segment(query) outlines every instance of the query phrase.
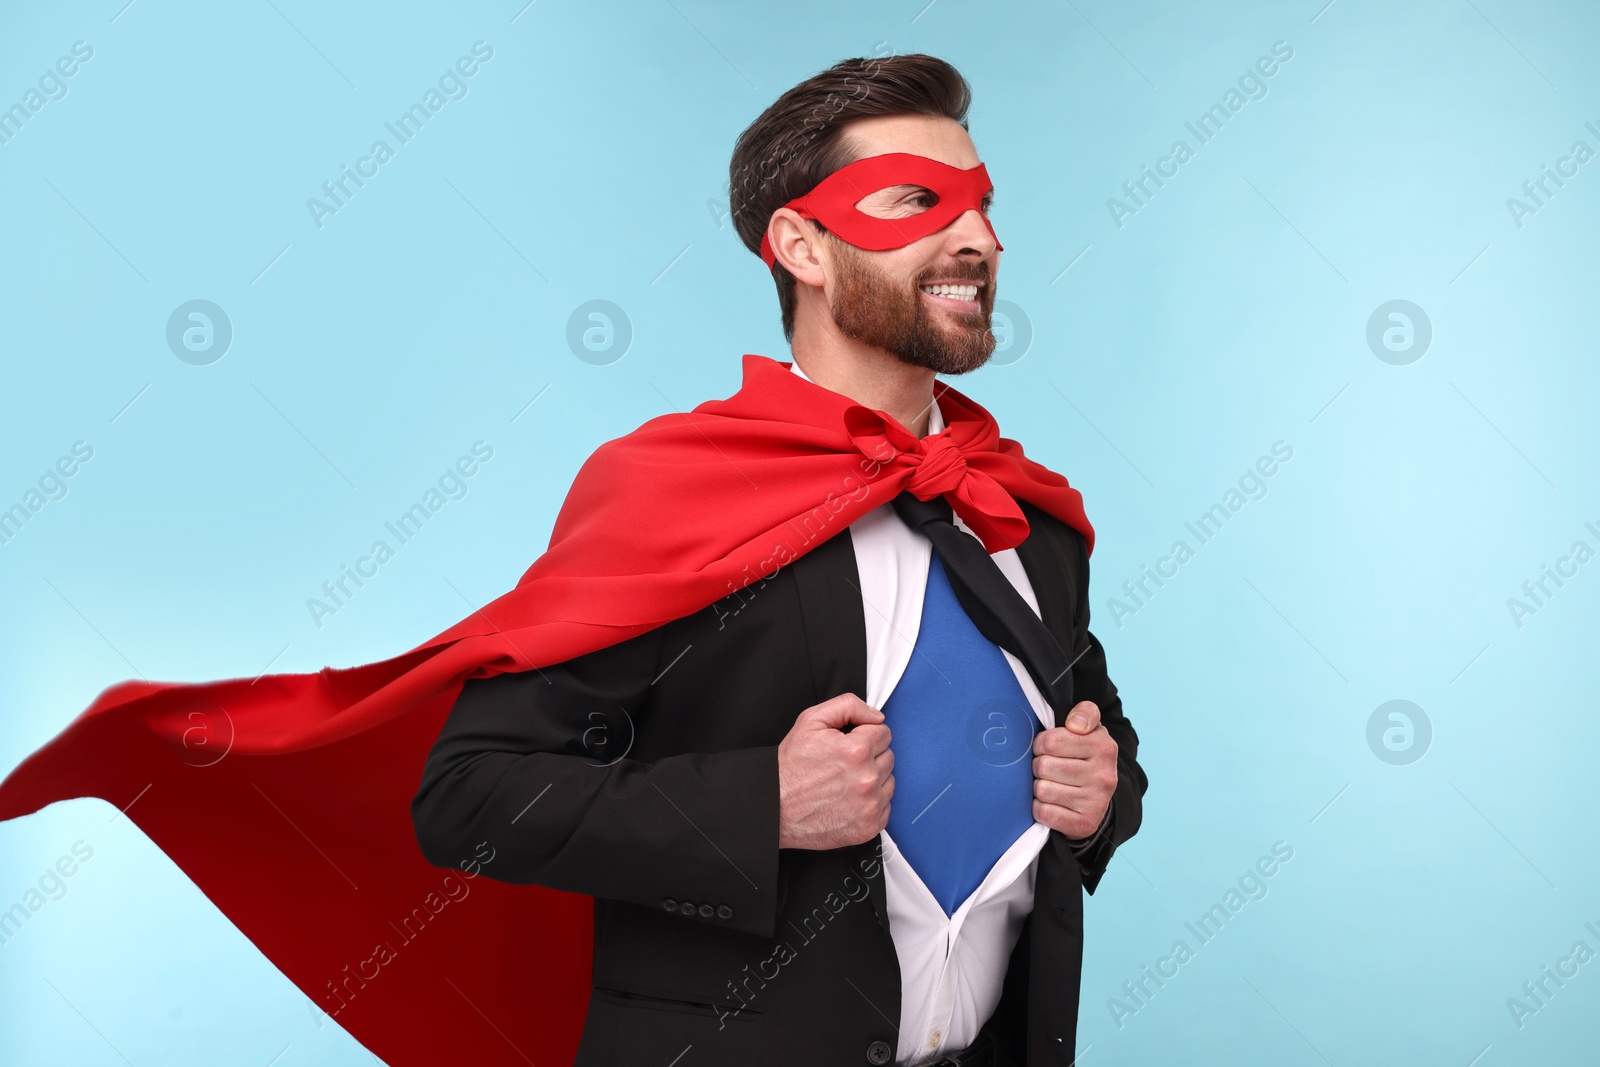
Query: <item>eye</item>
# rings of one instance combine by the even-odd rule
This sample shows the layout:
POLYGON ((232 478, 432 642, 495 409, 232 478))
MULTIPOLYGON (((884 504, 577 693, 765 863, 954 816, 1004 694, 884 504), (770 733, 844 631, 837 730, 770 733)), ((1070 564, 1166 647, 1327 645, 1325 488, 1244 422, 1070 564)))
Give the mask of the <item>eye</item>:
POLYGON ((921 190, 907 198, 908 203, 926 208, 930 208, 938 203, 938 199, 937 195, 928 190, 921 190))

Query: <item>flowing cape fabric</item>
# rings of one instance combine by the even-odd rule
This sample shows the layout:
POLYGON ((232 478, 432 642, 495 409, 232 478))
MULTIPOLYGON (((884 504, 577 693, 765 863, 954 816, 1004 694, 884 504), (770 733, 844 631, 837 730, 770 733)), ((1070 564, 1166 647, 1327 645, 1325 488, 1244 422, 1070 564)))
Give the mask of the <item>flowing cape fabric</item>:
POLYGON ((495 881, 492 849, 464 847, 459 871, 431 866, 417 849, 409 809, 428 753, 466 679, 552 665, 620 641, 706 607, 802 555, 907 487, 924 500, 942 493, 992 552, 1021 542, 1028 528, 1016 499, 1030 501, 1094 539, 1077 491, 1002 437, 987 410, 938 382, 945 432, 919 441, 892 419, 793 374, 788 363, 746 354, 739 393, 659 418, 599 448, 583 465, 556 519, 550 545, 509 592, 401 656, 361 666, 197 684, 128 682, 113 686, 0 784, 0 821, 22 816, 58 800, 92 795, 125 812, 292 982, 367 1048, 391 1065, 569 1063, 575 1054, 590 992, 593 908, 589 897, 495 881))

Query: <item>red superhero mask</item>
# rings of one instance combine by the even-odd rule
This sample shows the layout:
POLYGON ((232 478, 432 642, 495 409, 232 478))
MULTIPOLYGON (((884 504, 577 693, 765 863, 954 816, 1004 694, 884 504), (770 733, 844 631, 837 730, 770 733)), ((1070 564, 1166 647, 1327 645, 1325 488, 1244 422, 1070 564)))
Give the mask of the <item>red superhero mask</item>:
MULTIPOLYGON (((978 210, 999 251, 1004 249, 982 209, 982 196, 993 188, 983 163, 965 171, 931 158, 907 153, 892 153, 859 159, 830 174, 808 193, 784 204, 805 218, 817 220, 843 241, 870 252, 900 248, 945 228, 967 210, 978 210), (937 196, 937 203, 926 211, 906 217, 889 219, 870 216, 855 207, 862 199, 887 187, 911 185, 928 189, 937 196)), ((759 253, 770 270, 776 259, 764 234, 759 253)))

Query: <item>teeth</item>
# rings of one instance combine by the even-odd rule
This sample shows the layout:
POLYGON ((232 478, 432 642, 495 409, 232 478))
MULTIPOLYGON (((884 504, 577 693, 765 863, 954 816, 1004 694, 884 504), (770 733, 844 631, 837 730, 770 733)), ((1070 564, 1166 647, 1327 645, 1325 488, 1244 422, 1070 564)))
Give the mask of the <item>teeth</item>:
POLYGON ((978 287, 974 285, 957 285, 939 284, 941 285, 923 286, 918 287, 923 291, 935 295, 947 296, 952 298, 969 301, 976 300, 978 287))

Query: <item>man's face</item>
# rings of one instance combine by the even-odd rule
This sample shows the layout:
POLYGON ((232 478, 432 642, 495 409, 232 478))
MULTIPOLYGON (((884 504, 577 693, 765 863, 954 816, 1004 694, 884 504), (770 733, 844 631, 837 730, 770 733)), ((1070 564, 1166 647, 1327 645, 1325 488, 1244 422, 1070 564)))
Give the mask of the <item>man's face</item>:
MULTIPOLYGON (((832 264, 826 287, 829 306, 837 328, 845 336, 888 352, 905 363, 948 374, 962 374, 980 368, 992 355, 996 341, 990 329, 999 256, 995 241, 976 211, 967 211, 942 230, 899 249, 876 252, 862 250, 831 236, 823 240, 832 264), (950 294, 952 286, 976 288, 950 294)), ((854 122, 847 133, 861 157, 900 151, 923 155, 965 170, 980 163, 967 133, 953 120, 921 116, 890 116, 854 122)), ((859 210, 878 218, 906 218, 932 207, 937 198, 928 189, 903 184, 876 192, 857 203, 859 210)))

